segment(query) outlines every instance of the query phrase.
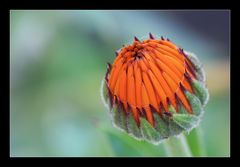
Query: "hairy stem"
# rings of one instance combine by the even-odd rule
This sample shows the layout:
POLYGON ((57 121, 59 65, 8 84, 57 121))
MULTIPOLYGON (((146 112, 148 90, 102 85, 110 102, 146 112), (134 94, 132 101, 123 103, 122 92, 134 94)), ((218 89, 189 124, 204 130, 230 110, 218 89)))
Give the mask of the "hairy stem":
POLYGON ((187 142, 186 138, 185 138, 184 134, 182 134, 178 137, 171 137, 163 143, 167 154, 167 156, 171 157, 175 156, 180 157, 192 157, 192 154, 187 142))
POLYGON ((188 140, 188 142, 192 150, 193 155, 196 156, 205 156, 206 154, 205 146, 204 143, 203 139, 203 135, 201 127, 199 127, 194 129, 193 129, 187 138, 188 140))

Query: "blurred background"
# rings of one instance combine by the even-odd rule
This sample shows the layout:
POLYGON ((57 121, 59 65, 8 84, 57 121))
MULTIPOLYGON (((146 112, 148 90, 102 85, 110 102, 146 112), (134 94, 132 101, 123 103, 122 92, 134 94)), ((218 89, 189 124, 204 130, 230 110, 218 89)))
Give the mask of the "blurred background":
MULTIPOLYGON (((121 48, 123 44, 132 42, 134 35, 141 39, 146 38, 149 32, 158 37, 163 36, 169 39, 186 50, 196 53, 201 61, 207 74, 207 84, 210 94, 210 100, 205 109, 205 114, 200 126, 202 133, 202 141, 205 151, 204 156, 230 156, 230 137, 229 72, 230 60, 229 62, 230 46, 229 36, 230 30, 230 12, 226 10, 186 11, 159 11, 155 10, 147 11, 138 10, 130 11, 126 10, 110 11, 93 10, 75 11, 68 10, 64 11, 31 11, 11 10, 10 15, 10 156, 167 156, 162 145, 155 146, 145 142, 136 141, 124 133, 112 127, 110 119, 101 101, 100 94, 100 87, 101 81, 106 71, 106 62, 112 62, 115 57, 115 50, 121 48)), ((195 145, 190 132, 187 138, 194 152, 195 145)))

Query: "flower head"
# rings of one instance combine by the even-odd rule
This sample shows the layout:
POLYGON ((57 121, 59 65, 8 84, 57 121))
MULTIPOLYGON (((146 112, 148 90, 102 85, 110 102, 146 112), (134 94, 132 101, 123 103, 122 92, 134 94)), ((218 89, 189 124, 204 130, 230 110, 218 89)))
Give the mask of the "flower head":
POLYGON ((198 124, 203 112, 203 107, 206 103, 208 99, 208 92, 205 86, 205 78, 204 73, 198 59, 192 54, 184 51, 173 43, 168 39, 166 40, 162 37, 156 40, 150 32, 149 39, 141 41, 135 37, 134 41, 131 45, 127 45, 122 48, 116 53, 116 57, 113 64, 108 63, 107 71, 105 76, 104 87, 104 94, 105 100, 108 104, 111 115, 114 125, 135 137, 139 139, 144 139, 153 143, 158 143, 164 139, 174 135, 177 135, 184 131, 189 131, 198 124))

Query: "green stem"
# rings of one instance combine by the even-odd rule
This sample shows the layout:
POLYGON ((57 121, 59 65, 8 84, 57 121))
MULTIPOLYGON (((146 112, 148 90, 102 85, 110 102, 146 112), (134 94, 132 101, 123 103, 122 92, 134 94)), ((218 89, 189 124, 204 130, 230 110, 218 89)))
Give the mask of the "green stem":
POLYGON ((193 129, 190 134, 189 134, 187 138, 188 140, 188 142, 191 148, 192 148, 192 152, 194 156, 205 156, 206 154, 205 146, 204 143, 203 139, 203 135, 201 127, 200 127, 193 129))
POLYGON ((186 138, 185 138, 184 134, 182 134, 178 137, 171 137, 164 142, 163 144, 167 153, 168 156, 171 157, 175 156, 182 157, 192 157, 192 154, 187 142, 186 138))

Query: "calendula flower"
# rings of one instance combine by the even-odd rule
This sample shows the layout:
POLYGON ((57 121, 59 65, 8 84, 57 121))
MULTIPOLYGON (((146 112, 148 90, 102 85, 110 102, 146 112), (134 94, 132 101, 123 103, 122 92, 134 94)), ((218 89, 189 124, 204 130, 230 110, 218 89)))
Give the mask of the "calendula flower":
POLYGON ((205 76, 201 64, 195 55, 184 51, 168 39, 155 39, 150 32, 149 39, 141 41, 135 37, 133 44, 125 46, 116 52, 116 58, 112 64, 108 63, 107 71, 103 83, 103 93, 104 101, 107 106, 115 126, 140 140, 146 140, 152 143, 157 143, 171 136, 178 135, 184 131, 188 131, 197 126, 202 117, 203 109, 208 100, 208 91, 205 85, 205 76))

